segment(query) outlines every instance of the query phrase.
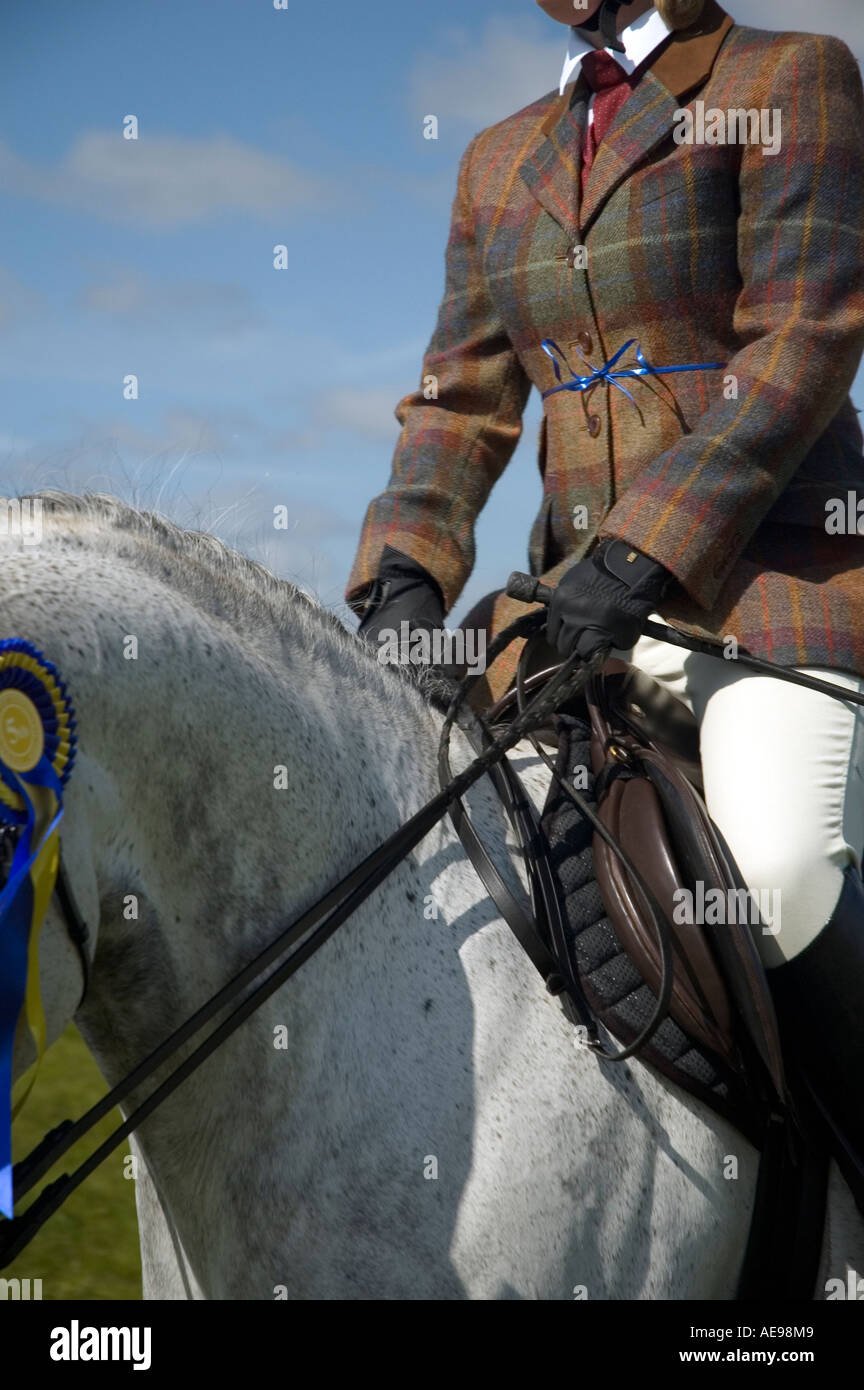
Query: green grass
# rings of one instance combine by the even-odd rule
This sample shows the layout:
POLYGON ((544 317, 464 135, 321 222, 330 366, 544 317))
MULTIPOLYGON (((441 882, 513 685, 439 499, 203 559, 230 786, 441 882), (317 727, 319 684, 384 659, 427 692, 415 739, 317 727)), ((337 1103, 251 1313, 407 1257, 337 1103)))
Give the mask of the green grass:
MULTIPOLYGON (((123 1177, 124 1158, 130 1151, 125 1140, 47 1222, 24 1252, 2 1274, 3 1278, 42 1279, 42 1300, 81 1299, 110 1299, 133 1300, 141 1298, 141 1276, 133 1180, 123 1177)), ((19 1159, 39 1142, 47 1130, 65 1118, 78 1119, 108 1088, 74 1025, 70 1026, 44 1057, 34 1088, 14 1124, 13 1155, 19 1159)), ((63 1172, 71 1172, 123 1119, 115 1109, 44 1178, 37 1189, 63 1172)))

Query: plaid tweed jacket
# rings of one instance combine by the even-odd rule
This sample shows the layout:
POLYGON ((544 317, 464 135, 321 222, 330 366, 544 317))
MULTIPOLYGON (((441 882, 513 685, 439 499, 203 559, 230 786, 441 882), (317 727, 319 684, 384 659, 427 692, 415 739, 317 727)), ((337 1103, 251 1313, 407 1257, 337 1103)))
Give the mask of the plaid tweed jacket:
MULTIPOLYGON (((546 399, 538 449, 544 496, 528 542, 531 571, 553 583, 602 536, 619 536, 670 569, 682 587, 658 606, 663 618, 704 638, 734 636, 745 650, 782 664, 823 665, 864 674, 864 533, 828 533, 825 504, 864 491, 863 435, 848 394, 864 348, 864 94, 856 61, 838 38, 742 28, 711 0, 697 24, 674 35, 650 58, 599 149, 581 197, 580 170, 589 94, 584 76, 474 137, 462 159, 447 251, 445 295, 423 365, 423 384, 395 407, 401 429, 389 484, 369 505, 346 596, 357 612, 387 543, 419 561, 440 583, 449 611, 474 567, 474 521, 517 444, 529 391, 557 384, 542 339, 555 339, 579 374, 602 364, 634 337, 653 366, 721 362, 726 368, 624 380, 636 404, 606 380, 586 392, 562 391, 546 399), (773 155, 750 143, 676 143, 676 111, 779 110, 782 147, 773 155)), ((495 632, 527 610, 502 596, 495 605, 495 632)), ((490 692, 497 696, 509 681, 515 656, 491 672, 490 692)), ((514 558, 501 556, 503 585, 514 558)), ((636 365, 632 350, 617 366, 636 365)))

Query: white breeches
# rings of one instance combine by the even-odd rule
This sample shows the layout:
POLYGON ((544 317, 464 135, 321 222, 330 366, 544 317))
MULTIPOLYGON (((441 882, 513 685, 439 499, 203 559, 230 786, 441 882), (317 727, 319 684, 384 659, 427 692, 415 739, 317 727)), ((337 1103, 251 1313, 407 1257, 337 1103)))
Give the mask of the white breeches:
MULTIPOLYGON (((778 905, 779 930, 755 932, 765 966, 777 965, 799 953, 829 921, 841 890, 844 870, 852 863, 861 871, 864 854, 864 709, 772 677, 753 674, 735 663, 692 652, 643 636, 630 653, 614 652, 661 682, 690 708, 699 723, 701 755, 707 809, 729 845, 745 883, 752 891, 768 890, 767 900, 778 905)), ((804 673, 862 692, 864 679, 833 670, 800 668, 804 673)))

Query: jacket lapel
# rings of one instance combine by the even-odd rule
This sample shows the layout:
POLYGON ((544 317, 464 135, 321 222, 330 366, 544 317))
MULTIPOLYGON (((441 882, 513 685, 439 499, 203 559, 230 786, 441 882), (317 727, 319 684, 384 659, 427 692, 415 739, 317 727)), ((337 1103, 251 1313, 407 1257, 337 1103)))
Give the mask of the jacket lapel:
POLYGON ((521 177, 534 196, 549 214, 578 241, 579 233, 580 174, 584 133, 587 118, 589 89, 582 77, 567 87, 539 128, 537 146, 526 158, 520 168, 521 177))
POLYGON ((582 234, 586 231, 613 192, 659 143, 668 137, 673 127, 675 112, 680 109, 678 96, 669 90, 652 70, 647 70, 604 137, 598 149, 588 177, 580 215, 582 234))
POLYGON ((525 160, 520 170, 524 183, 543 206, 573 237, 581 238, 613 192, 659 143, 670 135, 682 95, 706 82, 719 50, 734 22, 715 0, 708 0, 698 25, 674 34, 646 71, 600 145, 588 179, 583 203, 580 191, 580 175, 589 93, 586 81, 580 76, 556 103, 538 130, 538 144, 525 160))

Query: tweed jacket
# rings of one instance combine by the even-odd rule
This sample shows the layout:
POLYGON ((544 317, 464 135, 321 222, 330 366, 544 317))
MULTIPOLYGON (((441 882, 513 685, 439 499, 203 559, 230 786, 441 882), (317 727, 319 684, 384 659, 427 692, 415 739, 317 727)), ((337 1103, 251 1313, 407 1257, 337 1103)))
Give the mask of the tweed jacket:
MULTIPOLYGON (((552 338, 583 377, 634 338, 652 366, 722 362, 720 368, 623 380, 634 401, 606 379, 585 391, 562 391, 545 399, 539 444, 542 505, 529 535, 529 568, 552 584, 601 537, 618 536, 664 565, 679 581, 658 611, 674 625, 784 664, 828 666, 864 674, 864 533, 836 521, 839 499, 848 518, 864 493, 862 434, 849 393, 864 347, 864 95, 857 62, 838 38, 743 28, 710 0, 698 24, 674 34, 637 70, 635 87, 601 143, 582 194, 580 171, 590 92, 583 76, 474 137, 461 162, 446 258, 446 287, 418 389, 395 407, 401 429, 388 486, 369 506, 345 597, 358 612, 386 543, 415 558, 438 580, 449 611, 474 567, 474 522, 519 440, 528 393, 557 385, 552 362, 540 343, 552 338), (780 150, 770 154, 730 120, 726 132, 711 116, 744 108, 780 119, 780 150), (684 108, 693 115, 694 142, 680 140, 684 108)), ((494 631, 527 610, 502 596, 495 605, 494 631)), ((489 685, 496 695, 510 677, 512 660, 489 685)), ((501 555, 503 585, 515 557, 501 555)), ((637 365, 632 348, 617 366, 637 365)))

